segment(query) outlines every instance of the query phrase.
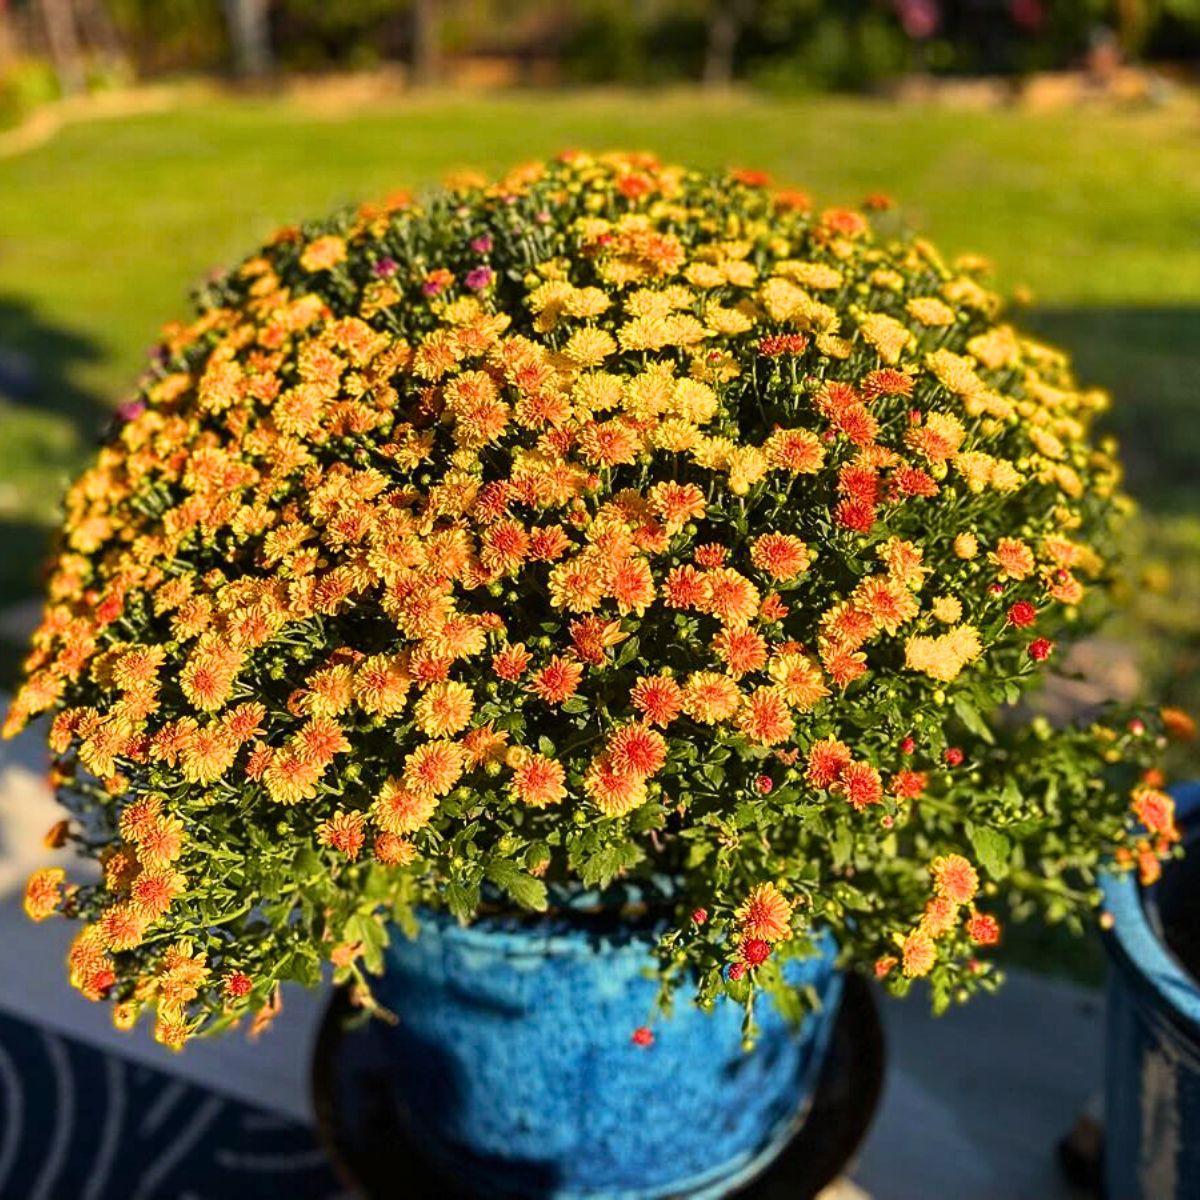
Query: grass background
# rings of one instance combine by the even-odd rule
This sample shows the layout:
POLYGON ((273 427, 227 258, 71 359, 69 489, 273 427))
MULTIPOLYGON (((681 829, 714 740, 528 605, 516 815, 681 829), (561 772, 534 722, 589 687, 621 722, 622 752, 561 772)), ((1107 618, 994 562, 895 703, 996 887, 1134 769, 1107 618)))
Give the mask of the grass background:
MULTIPOLYGON (((1115 635, 1142 662, 1149 687, 1176 702, 1200 701, 1200 291, 1200 103, 1185 96, 1166 107, 1119 111, 1099 107, 1049 113, 897 107, 867 100, 812 98, 783 101, 741 95, 715 100, 691 92, 427 97, 358 107, 336 99, 234 98, 181 93, 171 109, 67 126, 46 144, 0 160, 0 607, 31 596, 60 493, 115 404, 128 392, 160 324, 187 312, 187 290, 214 267, 240 258, 276 226, 402 187, 421 187, 456 166, 493 169, 569 147, 643 149, 701 166, 744 165, 769 169, 779 181, 809 189, 819 203, 852 203, 877 190, 895 195, 906 219, 951 255, 969 249, 991 257, 1001 285, 1028 285, 1035 298, 1024 323, 1073 350, 1083 378, 1115 393, 1112 427, 1123 437, 1132 490, 1144 507, 1129 578, 1132 609, 1115 635)), ((1032 928, 1025 957, 1091 976, 1098 960, 1087 946, 1064 955, 1062 940, 1032 928)), ((0 648, 0 683, 11 676, 17 653, 0 648)))

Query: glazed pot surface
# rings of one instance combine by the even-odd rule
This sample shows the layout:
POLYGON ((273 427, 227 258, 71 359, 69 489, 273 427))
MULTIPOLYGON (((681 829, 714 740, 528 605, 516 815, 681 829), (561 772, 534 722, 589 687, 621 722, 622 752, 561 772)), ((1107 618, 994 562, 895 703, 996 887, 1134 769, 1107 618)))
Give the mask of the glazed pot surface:
POLYGON ((443 914, 426 913, 417 940, 394 930, 377 998, 401 1018, 383 1037, 391 1063, 392 1090, 402 1121, 436 1166, 473 1194, 635 1200, 680 1195, 719 1197, 766 1166, 795 1130, 807 1101, 836 1015, 842 977, 834 970, 832 938, 818 938, 818 955, 786 964, 790 981, 813 986, 822 999, 822 1011, 791 1028, 764 997, 755 1011, 761 1031, 754 1051, 742 1051, 742 1008, 724 1000, 706 1014, 681 990, 671 1019, 653 1021, 653 1045, 634 1044, 633 1029, 651 1023, 659 984, 649 976, 651 936, 616 926, 604 933, 570 921, 550 923, 488 918, 464 929, 443 914))
POLYGON ((1200 986, 1163 939, 1164 924, 1200 909, 1200 782, 1172 789, 1188 854, 1182 862, 1167 863, 1161 883, 1142 890, 1132 875, 1112 876, 1104 882, 1105 906, 1115 921, 1106 941, 1112 963, 1108 993, 1104 1175, 1110 1200, 1193 1200, 1200 1195, 1200 986))

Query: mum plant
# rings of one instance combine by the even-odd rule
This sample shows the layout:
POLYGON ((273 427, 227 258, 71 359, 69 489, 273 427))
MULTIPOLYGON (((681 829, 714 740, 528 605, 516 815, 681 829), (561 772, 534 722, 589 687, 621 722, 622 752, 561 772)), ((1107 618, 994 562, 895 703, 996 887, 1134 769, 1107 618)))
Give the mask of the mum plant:
POLYGON ((809 931, 831 930, 845 961, 870 965, 896 992, 925 977, 939 1006, 997 979, 983 952, 1002 936, 994 896, 1069 917, 1089 906, 1099 860, 1113 854, 1151 874, 1176 837, 1170 800, 1143 771, 1157 739, 1141 720, 1061 731, 993 716, 1032 687, 1109 587, 1113 524, 1125 507, 1112 445, 1091 435, 1106 397, 1077 385, 1064 355, 1013 330, 976 257, 949 263, 884 213, 823 209, 749 171, 705 175, 640 156, 567 154, 489 182, 465 178, 414 203, 405 195, 276 234, 260 251, 202 289, 193 321, 168 327, 147 374, 88 471, 71 487, 46 610, 6 731, 50 710, 53 780, 72 815, 48 835, 98 864, 98 877, 68 885, 59 867, 37 871, 26 896, 33 918, 58 912, 83 922, 68 957, 71 983, 129 1024, 148 1006, 167 1045, 277 1007, 280 981, 316 982, 327 959, 342 979, 379 969, 390 917, 409 927, 421 906, 446 907, 465 922, 489 904, 544 911, 568 890, 629 882, 659 923, 664 1001, 682 981, 706 1004, 726 992, 751 1010, 759 988, 796 1007, 781 964, 810 950, 809 931))

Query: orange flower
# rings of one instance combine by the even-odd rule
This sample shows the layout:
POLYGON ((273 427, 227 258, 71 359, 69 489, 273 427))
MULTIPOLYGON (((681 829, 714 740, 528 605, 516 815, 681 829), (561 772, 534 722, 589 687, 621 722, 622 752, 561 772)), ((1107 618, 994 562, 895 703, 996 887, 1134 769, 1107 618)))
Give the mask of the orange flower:
POLYGON ((606 754, 591 763, 584 776, 584 788, 587 795, 605 815, 612 817, 622 816, 646 801, 646 785, 643 777, 618 771, 606 754))
POLYGON ((197 708, 207 712, 220 707, 229 699, 234 681, 242 665, 242 656, 227 644, 222 643, 213 635, 205 635, 190 654, 178 679, 186 697, 197 708))
POLYGON ((470 687, 463 683, 454 681, 431 683, 413 707, 414 722, 420 731, 430 737, 442 737, 457 733, 469 724, 475 708, 474 695, 470 687))
POLYGON ((789 937, 791 932, 792 906, 771 882, 756 885, 734 914, 741 925, 742 936, 773 943, 789 937))
POLYGON ((532 655, 528 653, 523 643, 512 645, 505 644, 492 658, 492 668, 497 677, 513 683, 523 675, 532 659, 532 655))
POLYGON ((450 741, 430 741, 420 746, 405 758, 403 774, 404 782, 411 790, 424 797, 438 797, 444 795, 452 789, 462 774, 465 754, 460 745, 450 741))
POLYGON ((406 866, 413 862, 416 856, 415 848, 406 839, 387 831, 381 831, 375 835, 373 845, 375 858, 384 866, 406 866))
POLYGON ((704 604, 707 596, 704 575, 691 565, 685 565, 671 570, 664 581, 662 587, 664 602, 667 607, 676 609, 699 608, 704 604))
POLYGON ((938 938, 951 931, 957 923, 959 907, 945 896, 935 896, 927 902, 919 927, 933 938, 938 938))
POLYGON ((354 672, 353 688, 355 701, 366 713, 387 717, 401 712, 412 681, 401 656, 376 655, 364 659, 354 672))
POLYGON ((133 880, 130 886, 130 901, 135 911, 151 920, 156 920, 165 914, 174 900, 186 891, 186 881, 183 875, 169 867, 143 869, 133 880))
POLYGON ((703 724, 715 724, 731 717, 741 704, 741 694, 735 682, 727 676, 711 672, 695 672, 686 680, 682 690, 682 703, 684 711, 695 720, 703 724))
POLYGON ((1163 836, 1172 841, 1178 840, 1180 836, 1175 820, 1175 804, 1173 798, 1165 792, 1147 787, 1140 787, 1134 790, 1131 808, 1140 823, 1150 832, 1163 836))
POLYGON ((973 899, 978 889, 978 877, 974 868, 966 858, 958 854, 936 857, 930 865, 930 872, 933 877, 936 894, 947 897, 954 904, 967 904, 973 899))
POLYGON ((794 722, 781 689, 771 686, 762 686, 743 698, 741 707, 737 715, 737 727, 752 741, 765 745, 773 745, 790 737, 794 729, 794 722))
POLYGON ((631 703, 650 723, 665 727, 678 716, 683 706, 683 691, 674 679, 666 675, 640 676, 630 694, 631 703))
POLYGON ((541 754, 532 754, 529 759, 516 769, 510 783, 511 790, 518 799, 530 807, 543 808, 560 803, 566 795, 565 780, 565 771, 559 763, 541 754))
POLYGON ((719 657, 725 662, 730 673, 736 678, 760 669, 766 664, 767 658, 766 643, 760 635, 749 628, 731 629, 722 629, 713 642, 713 647, 719 657))
POLYGON ((1181 709, 1167 706, 1160 709, 1160 716, 1165 730, 1168 736, 1179 741, 1191 741, 1196 737, 1197 729, 1196 721, 1186 712, 1181 709))
POLYGON ((829 788, 841 778, 845 768, 849 766, 852 760, 850 748, 834 738, 830 737, 822 741, 816 742, 808 751, 806 777, 811 786, 824 790, 829 788))
POLYGON ((937 948, 929 934, 920 929, 910 934, 904 941, 902 949, 902 971, 906 978, 922 977, 931 971, 937 959, 937 948))
POLYGON ((121 902, 106 908, 99 919, 99 927, 105 947, 113 951, 130 950, 140 945, 150 921, 149 917, 139 911, 130 903, 121 902))
POLYGON ((384 782, 371 808, 371 819, 382 829, 389 833, 398 834, 414 832, 427 824, 437 807, 437 797, 430 788, 418 791, 410 787, 405 780, 391 777, 384 782))
POLYGON ((778 580, 786 581, 794 578, 808 569, 811 560, 806 544, 800 539, 791 535, 776 533, 768 533, 759 537, 753 542, 751 550, 751 562, 758 568, 778 580))
POLYGON ((317 825, 317 839, 320 844, 336 850, 352 861, 357 859, 365 840, 365 829, 366 815, 361 812, 338 811, 333 817, 317 825))
POLYGON ((24 911, 29 918, 35 921, 42 921, 54 913, 62 899, 62 889, 66 874, 62 868, 42 868, 33 872, 27 882, 24 897, 24 911))
POLYGON ((329 270, 344 261, 346 257, 346 243, 342 238, 335 235, 326 235, 317 238, 308 244, 300 256, 300 264, 306 271, 317 272, 329 270))
POLYGON ((607 756, 616 772, 645 778, 658 772, 666 761, 667 745, 661 734, 646 725, 632 724, 620 728, 608 738, 607 756))
POLYGON ((868 764, 860 762, 849 762, 842 768, 836 786, 845 796, 851 807, 858 811, 882 801, 883 789, 879 772, 868 764))
POLYGON ((817 436, 807 429, 777 429, 767 440, 763 448, 769 463, 772 467, 800 474, 812 474, 819 470, 825 460, 825 452, 817 436))
POLYGON ((998 578, 1003 579, 1022 580, 1034 571, 1035 561, 1033 552, 1026 543, 1018 539, 1003 537, 998 540, 995 551, 988 556, 998 566, 998 578))
POLYGON ((1001 929, 998 921, 992 915, 972 911, 966 925, 967 936, 977 945, 988 946, 997 944, 1000 940, 1001 929))
POLYGON ((183 824, 179 818, 156 816, 139 832, 137 851, 138 859, 147 867, 164 866, 172 862, 181 855, 183 844, 183 824))
POLYGON ((640 558, 631 558, 619 564, 612 570, 607 583, 608 594, 615 600, 619 612, 623 615, 633 613, 641 617, 655 599, 656 591, 652 573, 648 564, 640 558))
POLYGON ((747 578, 731 568, 720 568, 706 572, 704 578, 704 593, 701 605, 703 610, 717 617, 724 625, 735 628, 744 626, 757 613, 760 599, 758 589, 747 578))
POLYGON ((706 508, 704 493, 693 484, 680 484, 672 482, 661 482, 653 486, 648 494, 654 512, 663 520, 669 531, 676 532, 690 522, 703 519, 706 508))
POLYGON ((581 664, 556 655, 551 657, 547 665, 534 673, 530 686, 531 690, 547 704, 559 705, 576 694, 584 670, 581 664))

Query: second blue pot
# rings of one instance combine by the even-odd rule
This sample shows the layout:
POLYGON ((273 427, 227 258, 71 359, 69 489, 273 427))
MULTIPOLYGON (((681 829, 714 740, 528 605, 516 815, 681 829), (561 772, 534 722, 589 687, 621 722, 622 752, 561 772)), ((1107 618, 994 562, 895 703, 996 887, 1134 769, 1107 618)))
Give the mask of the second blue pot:
POLYGON ((835 1021, 841 986, 831 938, 819 938, 817 956, 788 963, 789 980, 814 987, 822 1009, 794 1029, 763 999, 757 1013, 762 1032, 753 1052, 742 1051, 741 1008, 725 1000, 707 1014, 681 994, 670 1019, 655 1021, 653 1045, 636 1045, 631 1034, 652 1015, 658 984, 650 976, 652 935, 623 927, 602 934, 578 920, 529 922, 489 917, 463 928, 443 914, 425 913, 416 941, 394 930, 377 998, 400 1018, 384 1036, 394 1099, 409 1134, 447 1179, 474 1195, 544 1197, 560 1200, 654 1200, 666 1196, 720 1197, 758 1173, 779 1153, 802 1120, 835 1021))
POLYGON ((1174 923, 1200 921, 1200 783, 1173 789, 1187 853, 1183 861, 1166 864, 1161 883, 1143 890, 1131 873, 1110 877, 1105 883, 1105 907, 1114 920, 1106 941, 1112 963, 1108 993, 1104 1177, 1109 1200, 1197 1200, 1200 1196, 1200 985, 1175 956, 1163 938, 1162 913, 1170 913, 1174 923))

